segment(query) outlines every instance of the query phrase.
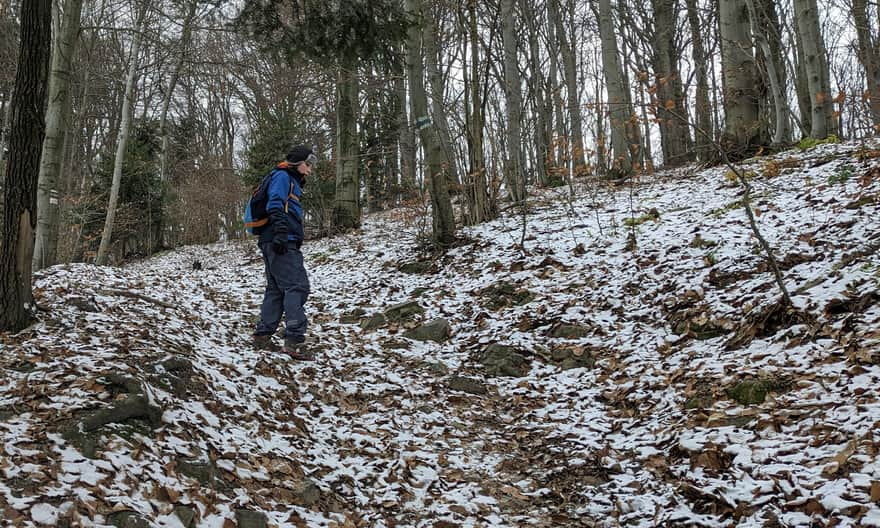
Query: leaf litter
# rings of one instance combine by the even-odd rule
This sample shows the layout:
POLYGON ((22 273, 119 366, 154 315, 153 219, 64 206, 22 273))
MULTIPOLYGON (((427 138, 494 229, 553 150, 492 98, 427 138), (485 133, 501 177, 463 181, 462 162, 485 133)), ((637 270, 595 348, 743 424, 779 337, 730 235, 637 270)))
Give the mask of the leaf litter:
POLYGON ((273 526, 880 526, 879 400, 880 356, 878 162, 855 144, 840 144, 750 162, 759 226, 775 251, 795 307, 780 306, 777 287, 739 206, 742 191, 726 182, 723 169, 659 173, 636 186, 570 202, 559 191, 536 191, 527 220, 525 248, 518 247, 522 219, 516 213, 464 231, 462 244, 431 260, 418 253, 397 212, 369 215, 361 232, 310 243, 304 249, 314 291, 308 307, 318 362, 298 365, 275 353, 254 350, 249 340, 262 294, 262 267, 252 242, 182 248, 120 269, 75 264, 52 267, 35 275, 39 322, 17 335, 0 335, 0 511, 12 526, 107 526, 127 516, 160 526, 235 527, 254 514, 273 526), (407 339, 407 330, 443 318, 452 334, 439 342, 407 339), (369 319, 412 300, 423 309, 399 320, 369 319), (517 371, 480 363, 491 344, 493 362, 517 355, 517 371), (857 178, 830 178, 843 166, 856 167, 857 178))

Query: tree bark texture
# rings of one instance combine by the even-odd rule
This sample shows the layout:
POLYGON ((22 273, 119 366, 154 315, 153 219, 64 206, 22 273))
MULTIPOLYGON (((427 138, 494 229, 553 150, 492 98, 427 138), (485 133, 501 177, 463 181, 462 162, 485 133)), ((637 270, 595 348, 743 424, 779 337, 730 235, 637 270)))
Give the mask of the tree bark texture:
MULTIPOLYGON (((414 119, 424 150, 428 173, 426 175, 432 208, 433 223, 433 238, 435 245, 442 247, 453 243, 455 235, 455 226, 453 210, 447 186, 442 148, 437 132, 428 115, 428 103, 424 80, 425 70, 422 57, 421 30, 418 24, 414 24, 407 30, 407 66, 410 83, 410 99, 412 106, 414 119)), ((424 14, 421 0, 406 0, 406 10, 413 19, 424 23, 424 14)))
POLYGON ((400 150, 400 185, 403 197, 410 198, 416 188, 416 152, 414 128, 409 120, 406 103, 407 99, 405 77, 401 75, 394 81, 396 96, 400 103, 398 117, 399 146, 400 150))
POLYGON ((809 89, 811 105, 811 121, 810 136, 816 139, 824 139, 829 135, 836 133, 836 121, 833 115, 833 97, 831 93, 828 70, 827 56, 819 25, 818 11, 816 0, 793 0, 797 29, 800 35, 804 54, 804 63, 809 89))
POLYGON ((106 264, 112 238, 125 155, 131 125, 138 67, 138 58, 142 41, 145 20, 148 7, 146 3, 140 9, 134 33, 132 37, 132 44, 128 70, 124 90, 117 146, 114 164, 112 181, 107 213, 100 243, 96 258, 96 264, 101 265, 106 264))
POLYGON ((732 158, 749 157, 760 145, 759 98, 757 91, 757 82, 748 12, 745 0, 719 0, 719 24, 721 43, 722 73, 724 85, 724 99, 725 127, 721 144, 732 158))
POLYGON ((476 0, 468 0, 468 35, 471 53, 469 86, 470 104, 468 111, 469 195, 469 220, 471 224, 478 224, 493 218, 495 214, 494 208, 490 201, 487 186, 484 151, 484 111, 482 93, 482 77, 480 64, 480 42, 478 34, 476 0))
POLYGON ((612 156, 609 177, 615 179, 631 173, 633 169, 633 160, 640 158, 641 139, 637 120, 634 115, 629 87, 625 79, 619 57, 610 0, 599 0, 599 24, 602 52, 602 60, 607 89, 611 132, 612 156))
POLYGON ((514 24, 515 16, 515 0, 501 0, 500 5, 501 10, 504 74, 504 87, 507 124, 506 130, 507 150, 507 157, 504 164, 505 180, 511 200, 517 204, 525 199, 525 192, 522 150, 522 105, 520 79, 517 57, 517 48, 516 29, 514 24))
POLYGON ((40 165, 37 204, 38 217, 33 260, 33 268, 37 270, 56 264, 57 252, 60 189, 59 183, 65 150, 65 137, 70 127, 71 97, 70 89, 72 60, 76 50, 80 28, 82 0, 67 0, 64 5, 64 12, 59 33, 55 40, 49 84, 49 98, 46 116, 46 132, 40 165))
POLYGON ((713 149, 712 143, 714 128, 712 116, 712 108, 709 96, 709 85, 707 73, 707 57, 704 44, 703 29, 696 0, 686 0, 687 14, 692 40, 692 55, 695 71, 695 122, 698 129, 702 131, 695 134, 695 155, 700 162, 710 160, 713 149))
POLYGON ((586 170, 586 162, 583 139, 582 118, 579 100, 577 66, 574 50, 575 43, 573 37, 566 28, 558 8, 558 0, 548 0, 554 7, 555 15, 552 20, 555 24, 556 37, 561 55, 566 89, 567 112, 570 123, 570 145, 575 174, 579 174, 586 170))
POLYGON ((51 43, 51 0, 24 0, 21 4, 21 37, 12 103, 9 110, 12 114, 9 142, 9 153, 4 180, 5 200, 3 215, 2 246, 0 244, 0 331, 18 331, 26 327, 31 319, 29 308, 32 303, 32 258, 37 215, 36 195, 40 160, 45 131, 45 111, 51 43))
POLYGON ((764 15, 756 9, 754 0, 746 0, 754 35, 764 57, 774 106, 774 129, 772 143, 776 145, 783 145, 788 141, 789 131, 788 121, 789 111, 787 102, 784 92, 783 80, 776 66, 777 62, 769 40, 765 32, 758 28, 765 25, 760 23, 764 15))
POLYGON ((872 27, 876 29, 880 20, 872 21, 868 13, 866 0, 852 0, 851 10, 857 33, 859 53, 859 59, 865 70, 867 88, 864 95, 870 110, 875 133, 880 133, 880 43, 875 38, 871 31, 872 27))
POLYGON ((346 57, 340 64, 337 79, 337 134, 336 187, 333 214, 333 226, 342 229, 358 228, 360 224, 360 217, 358 159, 359 155, 357 125, 358 90, 357 61, 355 57, 346 57))
POLYGON ((675 0, 652 0, 654 19, 653 64, 655 79, 654 103, 655 113, 659 123, 664 166, 675 167, 692 160, 692 148, 687 117, 687 109, 676 55, 675 36, 677 13, 675 0))

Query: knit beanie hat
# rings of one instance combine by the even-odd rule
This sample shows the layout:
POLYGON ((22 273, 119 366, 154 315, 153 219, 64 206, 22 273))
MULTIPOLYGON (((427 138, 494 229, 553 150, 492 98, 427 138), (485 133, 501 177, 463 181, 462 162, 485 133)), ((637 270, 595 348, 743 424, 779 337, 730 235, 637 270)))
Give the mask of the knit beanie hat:
POLYGON ((285 159, 288 163, 295 164, 306 162, 311 158, 312 162, 317 159, 315 154, 312 149, 304 145, 296 145, 287 154, 285 159))

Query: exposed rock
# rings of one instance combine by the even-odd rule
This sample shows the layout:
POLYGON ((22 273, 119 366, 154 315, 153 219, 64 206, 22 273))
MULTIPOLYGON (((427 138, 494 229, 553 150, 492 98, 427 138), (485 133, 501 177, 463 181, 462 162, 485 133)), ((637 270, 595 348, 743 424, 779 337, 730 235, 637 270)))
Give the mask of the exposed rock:
POLYGON ((747 379, 740 382, 726 391, 729 397, 742 405, 754 405, 764 403, 766 396, 769 392, 782 392, 788 389, 789 385, 787 381, 765 378, 763 379, 747 379))
POLYGON ((528 372, 528 363, 525 357, 520 354, 512 347, 507 346, 495 343, 496 344, 489 345, 480 358, 480 362, 485 365, 487 374, 491 376, 507 376, 520 377, 525 376, 528 372))
POLYGON ((177 463, 177 471, 183 475, 194 479, 204 486, 209 487, 213 486, 217 474, 217 470, 214 464, 207 460, 188 458, 178 458, 177 463))
POLYGON ((434 341, 438 343, 445 342, 449 337, 451 333, 451 328, 447 319, 439 318, 424 324, 416 328, 407 331, 404 335, 408 338, 421 341, 434 341))
POLYGON ((361 320, 361 327, 366 330, 374 330, 379 328, 387 324, 387 320, 385 316, 381 313, 377 313, 370 317, 365 319, 361 320))
POLYGON ((485 305, 488 309, 495 310, 506 307, 525 304, 532 299, 532 294, 527 290, 523 289, 519 289, 512 283, 501 281, 481 291, 480 294, 486 299, 485 305))
POLYGON ((408 301, 393 306, 387 309, 384 313, 385 318, 391 322, 398 322, 410 319, 416 315, 423 313, 424 309, 415 301, 408 301))
POLYGON ((449 370, 447 366, 441 362, 425 362, 424 365, 426 367, 435 375, 440 376, 444 376, 448 374, 449 370))
POLYGON ((109 518, 110 524, 118 528, 150 528, 151 526, 149 522, 146 518, 135 512, 131 511, 119 511, 121 512, 110 513, 109 518))
POLYGON ((459 376, 453 376, 448 380, 447 384, 450 389, 477 395, 483 395, 488 394, 488 391, 484 384, 477 380, 459 376))
POLYGON ((429 261, 415 261, 413 262, 405 263, 398 266, 398 270, 405 273, 414 274, 424 274, 431 273, 433 269, 432 263, 429 261))
POLYGON ((305 507, 311 507, 319 501, 321 497, 321 491, 313 480, 305 480, 297 486, 295 492, 296 504, 305 507))
POLYGON ((565 324, 561 324, 554 328, 551 333, 551 337, 569 339, 580 339, 589 336, 592 332, 592 328, 586 326, 565 324))
POLYGON ((174 512, 180 521, 184 528, 195 528, 197 519, 196 516, 196 511, 191 507, 184 505, 179 505, 174 507, 174 512))
POLYGON ((365 317, 367 312, 363 308, 358 308, 350 312, 341 316, 339 320, 341 324, 357 324, 361 322, 365 317))
POLYGON ((235 512, 237 527, 240 528, 268 528, 268 519, 264 513, 245 509, 237 509, 235 512))

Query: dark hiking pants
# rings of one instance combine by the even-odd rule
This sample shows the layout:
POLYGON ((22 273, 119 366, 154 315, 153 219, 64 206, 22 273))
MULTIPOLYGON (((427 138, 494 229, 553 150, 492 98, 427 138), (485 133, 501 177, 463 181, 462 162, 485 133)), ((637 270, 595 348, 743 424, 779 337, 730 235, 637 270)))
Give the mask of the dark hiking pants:
POLYGON ((303 309, 311 289, 298 242, 290 241, 288 245, 288 252, 280 256, 273 251, 271 242, 261 243, 260 247, 265 265, 266 287, 261 310, 261 319, 255 332, 256 335, 272 335, 277 328, 283 313, 285 317, 285 340, 300 342, 304 341, 307 327, 307 319, 303 309))

